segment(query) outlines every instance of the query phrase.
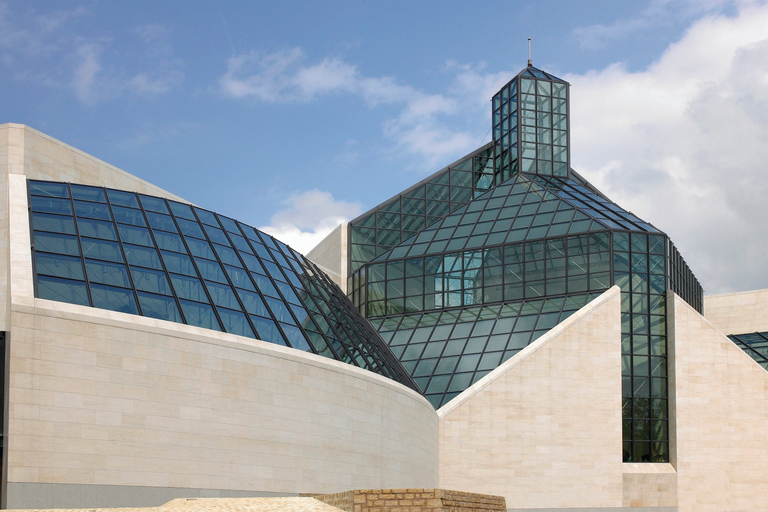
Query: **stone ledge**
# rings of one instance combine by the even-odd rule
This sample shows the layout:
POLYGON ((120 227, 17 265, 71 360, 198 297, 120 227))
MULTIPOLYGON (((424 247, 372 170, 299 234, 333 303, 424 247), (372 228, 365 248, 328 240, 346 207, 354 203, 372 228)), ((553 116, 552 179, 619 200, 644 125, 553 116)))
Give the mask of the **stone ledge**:
POLYGON ((493 511, 506 512, 506 503, 504 497, 442 489, 376 489, 356 490, 330 494, 312 496, 316 499, 347 512, 478 512, 493 511))

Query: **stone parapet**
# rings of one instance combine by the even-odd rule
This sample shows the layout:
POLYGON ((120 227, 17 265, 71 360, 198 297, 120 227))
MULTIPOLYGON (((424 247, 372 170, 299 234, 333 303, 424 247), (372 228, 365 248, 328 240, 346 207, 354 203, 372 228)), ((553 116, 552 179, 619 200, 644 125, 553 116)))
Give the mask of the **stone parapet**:
POLYGON ((313 496, 315 499, 349 512, 470 512, 493 511, 506 511, 505 497, 440 489, 422 489, 382 489, 356 490, 339 493, 313 496))

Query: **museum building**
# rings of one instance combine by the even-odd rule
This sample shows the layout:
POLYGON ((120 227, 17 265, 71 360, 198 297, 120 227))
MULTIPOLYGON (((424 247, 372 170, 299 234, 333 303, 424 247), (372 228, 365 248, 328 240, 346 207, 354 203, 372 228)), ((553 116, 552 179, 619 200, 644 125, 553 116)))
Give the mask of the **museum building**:
POLYGON ((178 496, 289 496, 370 488, 442 488, 504 496, 509 510, 761 510, 768 491, 768 432, 768 290, 707 297, 668 235, 609 200, 570 167, 569 83, 529 65, 492 97, 492 141, 339 228, 305 256, 259 230, 191 203, 23 125, 0 125, 0 184, 3 380, 2 506, 6 508, 72 508, 156 505, 178 496))

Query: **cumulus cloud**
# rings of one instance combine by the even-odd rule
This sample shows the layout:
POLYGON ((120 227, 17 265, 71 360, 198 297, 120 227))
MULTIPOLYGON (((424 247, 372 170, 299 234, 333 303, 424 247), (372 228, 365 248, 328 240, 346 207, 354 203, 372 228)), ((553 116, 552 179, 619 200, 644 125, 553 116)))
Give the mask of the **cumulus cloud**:
POLYGON ((361 206, 358 202, 353 203, 337 200, 328 192, 316 190, 293 193, 284 203, 288 206, 273 215, 270 220, 270 225, 258 228, 287 244, 301 253, 306 254, 333 230, 338 225, 355 217, 361 213, 361 206))
POLYGON ((693 24, 680 41, 671 45, 656 63, 641 71, 631 73, 618 64, 582 75, 564 76, 571 84, 572 165, 618 203, 656 225, 672 237, 709 294, 714 293, 768 287, 768 200, 768 182, 768 32, 768 5, 746 5, 734 16, 708 15, 693 24))
MULTIPOLYGON (((350 94, 359 97, 371 108, 381 105, 393 105, 400 108, 400 113, 383 124, 384 133, 406 152, 423 158, 427 168, 435 167, 474 148, 478 144, 477 135, 447 128, 450 126, 462 126, 461 122, 447 123, 446 119, 466 112, 467 105, 476 108, 474 101, 466 102, 466 90, 461 87, 454 88, 447 94, 427 94, 409 85, 401 84, 390 77, 367 77, 354 66, 336 57, 327 57, 316 63, 309 63, 300 47, 271 53, 253 52, 231 57, 227 64, 227 70, 219 80, 220 91, 225 96, 237 99, 252 99, 265 102, 309 102, 329 94, 350 94)), ((466 72, 464 67, 456 72, 466 72)))

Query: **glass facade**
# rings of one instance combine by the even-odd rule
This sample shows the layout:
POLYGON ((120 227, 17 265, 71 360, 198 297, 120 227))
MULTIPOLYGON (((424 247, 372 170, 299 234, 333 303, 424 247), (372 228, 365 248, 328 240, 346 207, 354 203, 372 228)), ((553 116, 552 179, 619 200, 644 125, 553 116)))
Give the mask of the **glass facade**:
POLYGON ((768 370, 768 332, 757 332, 745 334, 728 335, 728 337, 765 369, 768 370))
MULTIPOLYGON (((486 165, 484 189, 475 190, 471 200, 439 218, 429 218, 420 229, 411 229, 386 243, 350 257, 349 294, 353 302, 379 332, 437 409, 612 285, 622 289, 621 306, 624 462, 668 462, 669 456, 665 290, 671 289, 701 312, 702 288, 666 234, 609 200, 569 167, 568 83, 530 66, 506 85, 492 99, 494 143, 481 149, 484 155, 492 154, 493 169, 486 165)), ((350 248, 360 243, 361 229, 367 227, 372 241, 374 217, 376 233, 389 229, 381 206, 350 223, 350 248), (361 218, 372 224, 361 227, 361 218)), ((403 204, 408 191, 383 204, 403 204)))
POLYGON ((417 233, 486 191, 494 185, 494 173, 492 145, 488 144, 401 193, 349 223, 349 257, 350 273, 354 271, 367 262, 417 233))
POLYGON ((222 215, 185 204, 156 197, 104 188, 54 182, 28 181, 36 297, 145 316, 240 335, 311 352, 370 370, 417 389, 411 378, 378 335, 323 272, 291 248, 260 231, 222 215))

